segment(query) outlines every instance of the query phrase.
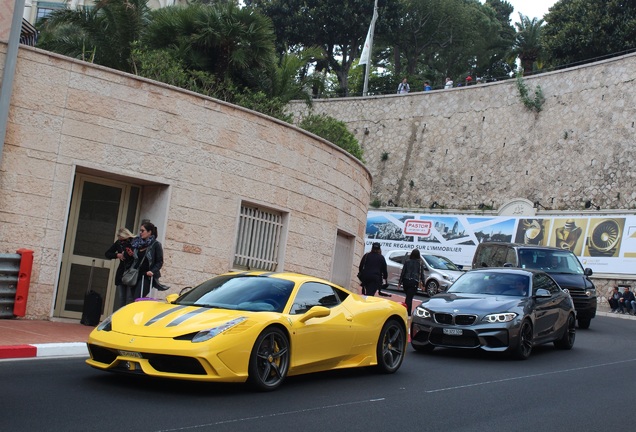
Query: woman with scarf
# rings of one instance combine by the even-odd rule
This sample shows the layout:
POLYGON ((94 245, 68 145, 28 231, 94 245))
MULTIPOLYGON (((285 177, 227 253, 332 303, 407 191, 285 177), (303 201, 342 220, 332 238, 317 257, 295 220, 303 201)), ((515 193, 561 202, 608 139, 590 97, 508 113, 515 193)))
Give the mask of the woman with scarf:
POLYGON ((119 264, 115 276, 115 284, 117 289, 119 300, 118 308, 130 303, 134 300, 133 293, 133 287, 126 286, 122 281, 122 276, 125 270, 132 265, 134 260, 131 245, 131 240, 135 237, 127 228, 121 227, 117 233, 117 239, 109 249, 105 253, 106 258, 111 259, 119 259, 119 264))
POLYGON ((160 270, 163 264, 163 249, 161 244, 157 239, 157 229, 155 225, 149 222, 143 222, 140 227, 139 236, 135 237, 131 243, 136 260, 135 267, 139 269, 138 281, 135 290, 135 298, 141 298, 146 296, 150 293, 151 283, 157 289, 162 291, 168 289, 169 287, 161 285, 158 281, 161 275, 160 270))

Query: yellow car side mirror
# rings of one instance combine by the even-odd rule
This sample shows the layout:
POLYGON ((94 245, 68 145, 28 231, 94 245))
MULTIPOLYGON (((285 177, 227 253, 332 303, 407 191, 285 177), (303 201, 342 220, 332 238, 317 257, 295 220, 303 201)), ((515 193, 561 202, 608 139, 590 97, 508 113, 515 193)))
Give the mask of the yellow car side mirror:
POLYGON ((299 321, 303 323, 313 318, 318 318, 325 317, 330 315, 330 309, 323 306, 314 306, 301 317, 299 321))

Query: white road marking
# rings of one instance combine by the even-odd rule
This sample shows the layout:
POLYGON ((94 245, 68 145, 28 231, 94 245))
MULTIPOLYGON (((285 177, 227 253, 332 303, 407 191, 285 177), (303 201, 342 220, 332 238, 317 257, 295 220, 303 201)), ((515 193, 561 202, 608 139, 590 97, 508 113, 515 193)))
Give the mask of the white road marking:
POLYGON ((358 405, 373 402, 380 402, 385 400, 385 398, 377 398, 375 399, 356 401, 319 407, 309 408, 291 411, 275 413, 257 416, 240 418, 209 423, 178 428, 158 430, 154 432, 165 432, 180 431, 201 428, 212 426, 256 420, 276 417, 290 415, 336 408, 354 405, 358 405))
POLYGON ((626 360, 595 365, 576 368, 566 369, 555 371, 508 378, 463 385, 444 388, 430 390, 426 390, 425 393, 433 393, 480 386, 492 384, 525 379, 569 372, 589 369, 598 368, 632 362, 636 362, 636 359, 626 360))

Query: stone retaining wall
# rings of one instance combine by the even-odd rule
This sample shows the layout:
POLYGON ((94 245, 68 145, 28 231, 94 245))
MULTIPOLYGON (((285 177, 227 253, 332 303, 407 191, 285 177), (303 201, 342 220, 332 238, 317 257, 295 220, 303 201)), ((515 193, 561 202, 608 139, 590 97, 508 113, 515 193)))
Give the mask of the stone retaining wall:
MULTIPOLYGON (((427 207, 436 201, 447 209, 472 209, 482 202, 495 209, 510 199, 524 198, 555 210, 583 209, 584 202, 590 200, 602 208, 619 209, 636 209, 636 172, 632 168, 636 160, 636 85, 636 53, 613 59, 527 78, 524 82, 532 92, 539 84, 546 99, 540 114, 530 111, 522 104, 515 80, 444 90, 385 96, 314 100, 313 112, 327 114, 345 122, 363 147, 365 163, 373 175, 372 200, 377 199, 384 206, 390 199, 402 207, 427 207)), ((289 107, 296 120, 309 111, 302 102, 293 102, 289 107)))

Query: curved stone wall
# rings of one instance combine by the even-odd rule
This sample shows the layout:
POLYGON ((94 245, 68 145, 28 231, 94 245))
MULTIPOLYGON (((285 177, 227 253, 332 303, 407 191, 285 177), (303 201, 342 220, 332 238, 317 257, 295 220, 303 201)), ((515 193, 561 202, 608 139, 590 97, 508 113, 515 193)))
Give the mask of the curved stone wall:
MULTIPOLYGON (((338 147, 289 124, 223 102, 152 81, 31 48, 20 47, 6 138, 0 172, 0 253, 13 253, 21 247, 35 250, 27 313, 29 318, 51 317, 59 275, 75 173, 85 173, 142 186, 141 219, 151 212, 166 221, 156 220, 164 245, 166 259, 162 280, 176 290, 232 268, 239 210, 243 201, 275 209, 286 214, 286 234, 283 245, 283 270, 302 272, 329 279, 335 268, 334 258, 339 234, 353 239, 349 257, 356 265, 361 256, 372 176, 363 164, 338 147)), ((0 72, 3 67, 7 44, 0 43, 0 72)), ((111 242, 115 233, 105 233, 111 242)), ((356 273, 351 271, 351 287, 356 273)))
MULTIPOLYGON (((636 53, 625 56, 574 68, 529 77, 524 81, 532 92, 539 84, 545 97, 544 109, 538 114, 525 108, 520 99, 515 80, 446 90, 374 97, 314 100, 313 112, 327 114, 345 122, 363 146, 365 162, 373 175, 371 200, 378 199, 383 206, 391 200, 401 207, 429 208, 434 201, 444 208, 466 210, 485 204, 489 208, 498 208, 511 199, 524 198, 554 210, 582 210, 587 199, 604 209, 636 209, 636 148, 634 144, 636 133, 636 53)), ((294 102, 289 106, 296 119, 308 112, 301 102, 294 102)))

